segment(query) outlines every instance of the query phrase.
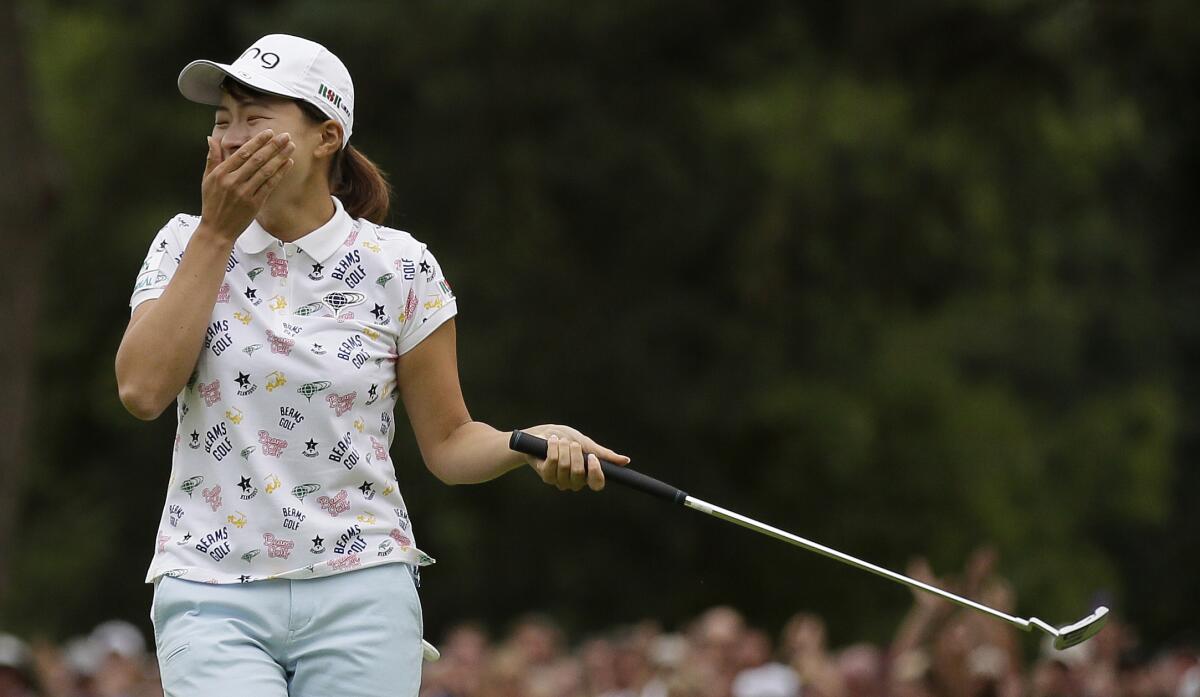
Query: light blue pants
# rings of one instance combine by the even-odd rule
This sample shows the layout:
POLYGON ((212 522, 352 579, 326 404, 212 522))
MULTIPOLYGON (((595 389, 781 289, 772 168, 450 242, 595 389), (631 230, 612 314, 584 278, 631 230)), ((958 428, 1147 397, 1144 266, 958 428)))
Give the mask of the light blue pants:
POLYGON ((298 580, 273 579, 243 584, 210 584, 162 576, 156 583, 150 610, 165 697, 327 697, 335 695, 415 697, 419 691, 422 662, 423 615, 418 593, 408 563, 388 563, 314 579, 298 580))

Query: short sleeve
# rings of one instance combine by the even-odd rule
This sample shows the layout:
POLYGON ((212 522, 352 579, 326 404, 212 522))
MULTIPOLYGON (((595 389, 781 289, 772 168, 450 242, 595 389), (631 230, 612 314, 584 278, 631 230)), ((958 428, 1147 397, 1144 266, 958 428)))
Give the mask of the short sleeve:
POLYGON ((445 321, 456 315, 457 309, 455 296, 436 259, 426 246, 422 245, 420 256, 416 263, 414 278, 408 286, 400 317, 401 325, 397 338, 397 354, 402 355, 413 348, 445 321))
POLYGON ((179 264, 183 250, 179 241, 178 228, 182 222, 179 215, 166 223, 158 232, 151 243, 146 257, 137 275, 130 301, 130 310, 131 314, 141 302, 156 298, 162 295, 179 264))

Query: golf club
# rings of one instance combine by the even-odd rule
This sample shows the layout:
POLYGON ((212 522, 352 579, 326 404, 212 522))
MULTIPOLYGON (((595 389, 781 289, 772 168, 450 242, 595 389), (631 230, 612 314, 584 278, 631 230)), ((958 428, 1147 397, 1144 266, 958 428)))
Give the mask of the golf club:
MULTIPOLYGON (((607 461, 597 456, 606 480, 612 480, 674 503, 679 504, 853 566, 916 589, 937 595, 961 606, 985 613, 1014 625, 1026 631, 1032 631, 1035 627, 1053 638, 1054 647, 1061 650, 1082 643, 1099 632, 1106 622, 1108 610, 1105 606, 1097 607, 1091 614, 1072 624, 1057 628, 1035 617, 1019 618, 830 548, 690 496, 678 488, 636 471, 607 461)), ((514 429, 510 439, 510 449, 542 459, 547 457, 547 440, 514 429)))

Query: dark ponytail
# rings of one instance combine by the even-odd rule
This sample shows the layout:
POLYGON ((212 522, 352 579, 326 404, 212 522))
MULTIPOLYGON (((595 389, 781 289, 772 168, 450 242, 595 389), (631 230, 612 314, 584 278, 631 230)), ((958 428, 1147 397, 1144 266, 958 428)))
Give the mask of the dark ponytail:
POLYGON ((365 219, 377 224, 383 224, 389 212, 391 188, 382 171, 368 158, 353 146, 348 145, 335 156, 330 173, 330 192, 341 200, 346 210, 352 217, 365 219))

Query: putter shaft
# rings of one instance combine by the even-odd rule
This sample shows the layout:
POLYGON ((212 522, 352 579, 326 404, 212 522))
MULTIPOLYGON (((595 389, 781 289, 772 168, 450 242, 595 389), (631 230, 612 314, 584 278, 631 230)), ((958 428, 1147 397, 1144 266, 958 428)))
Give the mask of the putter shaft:
MULTIPOLYGON (((671 485, 637 471, 597 458, 606 479, 618 482, 675 504, 679 504, 816 553, 913 588, 936 595, 961 606, 984 613, 1028 631, 1036 628, 1054 637, 1054 648, 1063 649, 1081 643, 1097 633, 1106 622, 1108 609, 1102 606, 1097 608, 1089 615, 1071 625, 1057 628, 1035 617, 1026 619, 1017 617, 892 571, 696 498, 671 485)), ((543 459, 547 458, 547 441, 515 429, 510 438, 510 449, 543 459)))

